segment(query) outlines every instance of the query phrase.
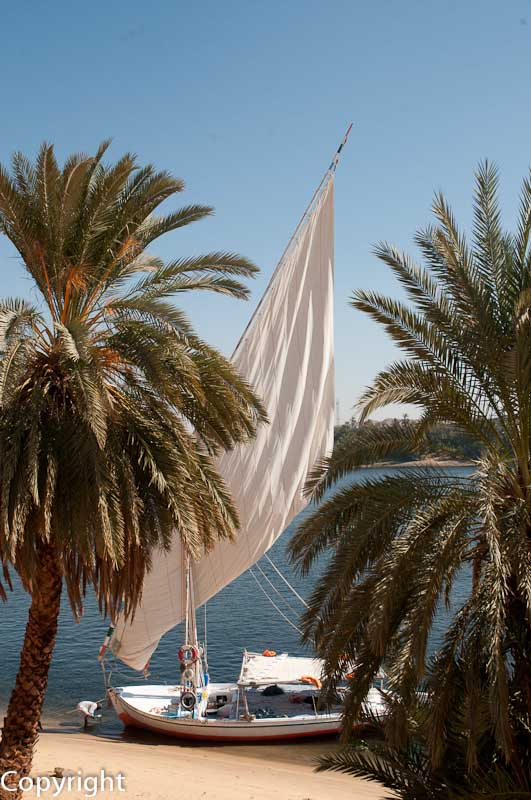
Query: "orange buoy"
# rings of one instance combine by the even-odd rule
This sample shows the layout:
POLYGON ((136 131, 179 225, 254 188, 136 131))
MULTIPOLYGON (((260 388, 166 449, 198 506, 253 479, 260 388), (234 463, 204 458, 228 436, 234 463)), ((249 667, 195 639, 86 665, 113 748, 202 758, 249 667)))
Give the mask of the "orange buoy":
POLYGON ((263 651, 262 655, 266 657, 273 657, 277 655, 276 651, 272 650, 267 650, 263 651))
POLYGON ((314 686, 318 689, 322 689, 322 684, 320 680, 321 679, 316 678, 313 676, 302 676, 300 679, 303 683, 310 684, 314 686))

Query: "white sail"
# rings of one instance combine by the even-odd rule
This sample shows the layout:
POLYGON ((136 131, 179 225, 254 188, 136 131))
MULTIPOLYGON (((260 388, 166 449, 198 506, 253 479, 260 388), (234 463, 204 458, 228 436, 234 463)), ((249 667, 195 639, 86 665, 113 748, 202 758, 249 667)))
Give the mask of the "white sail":
MULTIPOLYGON (((233 363, 254 388, 266 406, 270 423, 260 427, 256 440, 221 456, 217 465, 235 501, 240 516, 241 528, 234 542, 221 541, 193 566, 196 608, 200 606, 259 560, 269 549, 294 517, 305 505, 302 491, 308 471, 332 447, 334 418, 333 310, 333 178, 332 173, 289 249, 283 258, 233 357, 233 363)), ((155 555, 152 571, 146 576, 141 603, 131 624, 118 619, 110 648, 120 659, 135 669, 144 669, 162 635, 184 619, 182 544, 177 535, 172 551, 155 555)))

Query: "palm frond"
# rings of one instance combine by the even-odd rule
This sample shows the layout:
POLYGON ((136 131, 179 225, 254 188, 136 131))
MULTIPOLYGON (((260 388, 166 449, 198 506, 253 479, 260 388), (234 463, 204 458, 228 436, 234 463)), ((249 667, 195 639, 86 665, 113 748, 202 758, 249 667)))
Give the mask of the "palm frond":
POLYGON ((211 456, 250 439, 266 420, 264 406, 226 358, 198 337, 185 313, 172 304, 176 292, 207 290, 243 299, 249 292, 243 281, 256 273, 256 267, 245 257, 225 251, 167 262, 145 250, 162 235, 210 215, 212 208, 196 204, 160 214, 160 205, 184 189, 182 180, 149 165, 140 167, 134 154, 127 153, 112 164, 104 163, 109 141, 105 141, 94 155, 74 154, 60 168, 51 145, 43 144, 34 163, 18 152, 13 159, 10 173, 0 166, 0 228, 18 250, 47 310, 44 316, 24 301, 5 299, 0 305, 0 560, 5 571, 10 563, 31 592, 41 540, 54 547, 74 614, 80 616, 86 587, 93 584, 101 610, 115 616, 124 603, 126 615, 134 614, 154 548, 168 548, 176 535, 196 557, 220 537, 232 537, 238 526, 237 512, 211 456))
POLYGON ((319 579, 302 619, 303 636, 323 659, 325 698, 333 698, 348 666, 351 674, 345 695, 343 739, 364 715, 364 700, 378 671, 384 666, 389 682, 388 717, 378 744, 332 756, 325 765, 358 775, 374 776, 402 797, 526 797, 530 756, 531 570, 531 294, 531 182, 524 180, 515 235, 502 229, 497 168, 485 161, 476 171, 473 229, 469 242, 442 193, 434 197, 435 224, 420 230, 415 238, 423 262, 421 266, 386 242, 379 243, 375 254, 391 268, 407 295, 404 303, 367 290, 354 293, 352 304, 382 326, 404 357, 379 372, 359 400, 360 423, 309 476, 306 493, 316 502, 299 524, 290 544, 290 556, 302 574, 319 567, 319 579), (356 475, 356 470, 389 457, 422 452, 435 425, 445 425, 480 444, 481 456, 469 475, 442 475, 436 470, 405 469, 390 475, 356 475), (395 403, 413 404, 420 415, 419 421, 370 426, 369 415, 395 403), (444 605, 449 620, 443 637, 432 652, 435 619, 444 605), (426 700, 421 719, 416 718, 420 691, 426 700), (420 757, 423 777, 418 782, 414 767, 420 757), (461 591, 457 603, 454 590, 459 579, 461 591))

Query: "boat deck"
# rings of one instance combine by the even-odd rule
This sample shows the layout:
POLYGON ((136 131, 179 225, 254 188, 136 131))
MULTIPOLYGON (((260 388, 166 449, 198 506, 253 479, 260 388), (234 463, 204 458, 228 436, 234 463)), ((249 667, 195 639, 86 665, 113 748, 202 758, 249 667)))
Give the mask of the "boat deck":
MULTIPOLYGON (((337 705, 327 710, 318 710, 319 690, 311 686, 307 687, 293 684, 278 684, 279 693, 270 694, 266 687, 244 689, 248 710, 256 719, 280 720, 293 719, 303 720, 335 717, 341 714, 341 706, 337 705)), ((118 690, 123 700, 138 711, 168 719, 191 719, 194 715, 183 711, 180 705, 181 687, 176 685, 160 686, 141 685, 137 686, 124 687, 118 690)), ((209 695, 207 716, 212 720, 234 721, 240 719, 245 712, 243 699, 238 700, 238 689, 237 684, 210 684, 207 688, 209 695)), ((372 689, 367 699, 368 704, 374 708, 382 705, 382 697, 378 689, 372 689)))

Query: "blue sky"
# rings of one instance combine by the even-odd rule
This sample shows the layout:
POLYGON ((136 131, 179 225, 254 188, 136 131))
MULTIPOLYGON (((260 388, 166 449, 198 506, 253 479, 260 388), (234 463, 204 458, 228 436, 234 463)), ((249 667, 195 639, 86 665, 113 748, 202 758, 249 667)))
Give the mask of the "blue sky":
MULTIPOLYGON (((512 226, 517 206, 520 181, 531 163, 531 0, 446 2, 305 0, 183 3, 179 0, 62 2, 22 1, 2 4, 0 159, 4 164, 16 148, 33 155, 42 139, 55 142, 60 159, 73 150, 92 151, 103 138, 114 137, 112 156, 128 150, 186 179, 182 203, 203 202, 216 206, 216 216, 162 240, 157 251, 168 258, 215 249, 237 250, 252 258, 262 269, 249 304, 206 295, 182 300, 201 334, 229 355, 350 119, 356 124, 336 177, 336 334, 337 392, 343 419, 374 374, 397 355, 377 325, 347 306, 353 288, 366 287, 399 294, 389 272, 371 253, 375 242, 384 238, 412 251, 412 233, 427 222, 433 190, 444 189, 463 225, 470 224, 473 171, 480 158, 489 157, 500 165, 505 222, 512 226)), ((29 295, 29 284, 7 244, 0 242, 0 293, 29 295)))

